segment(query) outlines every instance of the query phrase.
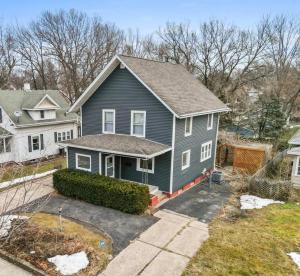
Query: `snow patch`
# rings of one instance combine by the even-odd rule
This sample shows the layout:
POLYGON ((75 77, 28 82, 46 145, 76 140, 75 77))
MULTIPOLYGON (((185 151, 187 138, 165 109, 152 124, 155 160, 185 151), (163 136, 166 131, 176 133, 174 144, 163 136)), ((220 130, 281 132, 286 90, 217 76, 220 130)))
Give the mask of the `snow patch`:
POLYGON ((26 176, 19 178, 14 179, 9 181, 1 182, 0 185, 0 189, 2 189, 13 185, 18 184, 29 181, 36 179, 52 174, 58 170, 54 169, 46 172, 37 174, 26 176))
POLYGON ((284 202, 282 201, 276 201, 272 199, 261 198, 256 196, 250 195, 243 195, 240 197, 241 209, 260 209, 268 205, 273 204, 284 204, 284 202))
POLYGON ((70 275, 74 274, 87 267, 89 263, 89 261, 85 252, 83 251, 82 251, 77 253, 69 255, 59 255, 49 258, 48 257, 48 261, 54 264, 55 264, 57 272, 58 271, 64 275, 70 275))
POLYGON ((286 254, 291 257, 291 258, 298 267, 299 269, 300 267, 300 252, 293 252, 286 254))
POLYGON ((15 219, 28 219, 28 217, 27 216, 9 215, 3 215, 5 216, 0 216, 0 238, 6 237, 8 235, 12 225, 12 221, 15 219))

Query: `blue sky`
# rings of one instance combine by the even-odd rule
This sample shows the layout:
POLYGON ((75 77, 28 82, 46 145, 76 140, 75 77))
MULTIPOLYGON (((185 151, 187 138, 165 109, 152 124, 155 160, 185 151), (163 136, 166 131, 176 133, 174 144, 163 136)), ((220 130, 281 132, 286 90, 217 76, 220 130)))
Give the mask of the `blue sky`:
POLYGON ((74 8, 81 11, 84 11, 90 15, 100 15, 105 22, 114 22, 121 28, 126 30, 130 28, 134 29, 138 29, 144 34, 151 32, 164 25, 166 21, 177 22, 189 22, 192 26, 196 26, 201 22, 212 18, 219 19, 245 27, 253 27, 263 15, 287 14, 293 16, 299 16, 300 12, 300 0, 203 0, 118 0, 25 0, 21 1, 13 0, 1 0, 0 20, 4 23, 26 23, 37 17, 42 11, 47 10, 56 11, 60 9, 67 9, 74 8))

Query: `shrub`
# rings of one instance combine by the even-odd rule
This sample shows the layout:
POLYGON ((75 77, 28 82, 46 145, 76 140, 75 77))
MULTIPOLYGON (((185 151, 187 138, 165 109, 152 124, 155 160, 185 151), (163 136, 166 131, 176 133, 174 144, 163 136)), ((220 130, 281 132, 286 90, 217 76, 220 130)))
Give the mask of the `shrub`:
POLYGON ((83 200, 90 203, 119 210, 127 213, 138 214, 142 213, 147 209, 150 199, 149 188, 145 185, 120 180, 97 174, 75 170, 67 169, 57 171, 53 175, 53 183, 56 190, 60 193, 65 196, 83 200))

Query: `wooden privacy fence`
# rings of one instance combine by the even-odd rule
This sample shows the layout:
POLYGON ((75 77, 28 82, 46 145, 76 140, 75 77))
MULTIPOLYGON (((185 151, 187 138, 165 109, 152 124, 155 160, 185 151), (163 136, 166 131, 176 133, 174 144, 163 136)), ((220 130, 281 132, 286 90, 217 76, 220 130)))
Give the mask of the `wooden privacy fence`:
POLYGON ((217 164, 222 167, 225 166, 233 166, 233 171, 241 171, 248 174, 253 174, 259 169, 264 166, 265 163, 268 158, 268 147, 261 145, 247 145, 225 144, 219 144, 217 150, 217 156, 216 160, 217 164))

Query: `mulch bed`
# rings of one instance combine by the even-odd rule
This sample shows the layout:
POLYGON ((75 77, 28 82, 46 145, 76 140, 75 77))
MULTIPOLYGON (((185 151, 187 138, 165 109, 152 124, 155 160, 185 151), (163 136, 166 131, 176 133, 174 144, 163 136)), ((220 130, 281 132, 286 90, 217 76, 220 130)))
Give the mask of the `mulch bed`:
POLYGON ((31 222, 30 220, 26 221, 22 220, 23 221, 14 220, 11 235, 3 242, 1 248, 5 251, 21 259, 25 260, 50 275, 61 275, 56 269, 55 265, 47 261, 47 258, 58 255, 73 254, 82 251, 86 252, 89 262, 89 266, 75 275, 97 275, 100 271, 104 269, 108 261, 108 257, 106 253, 100 251, 98 252, 93 248, 87 245, 77 235, 67 235, 60 231, 41 227, 31 222))

